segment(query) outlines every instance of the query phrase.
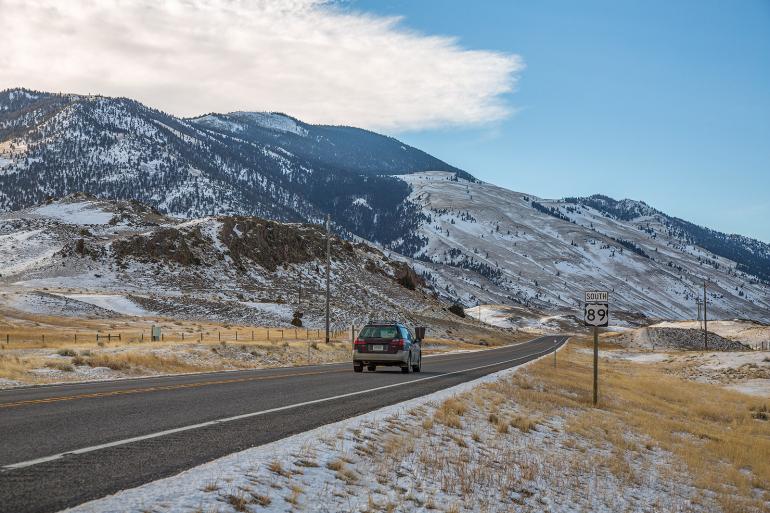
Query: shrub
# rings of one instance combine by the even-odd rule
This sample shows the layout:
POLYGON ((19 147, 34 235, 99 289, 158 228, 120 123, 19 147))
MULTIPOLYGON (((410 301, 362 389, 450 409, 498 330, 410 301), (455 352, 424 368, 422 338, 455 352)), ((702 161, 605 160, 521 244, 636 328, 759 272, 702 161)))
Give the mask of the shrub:
POLYGON ((465 318, 466 316, 464 309, 461 304, 455 303, 449 307, 449 312, 450 312, 462 318, 465 318))

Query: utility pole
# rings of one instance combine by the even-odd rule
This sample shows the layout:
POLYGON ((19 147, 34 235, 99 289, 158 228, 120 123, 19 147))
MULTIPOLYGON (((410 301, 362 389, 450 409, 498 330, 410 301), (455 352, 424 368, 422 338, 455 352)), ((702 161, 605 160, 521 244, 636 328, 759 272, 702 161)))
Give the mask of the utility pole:
POLYGON ((703 298, 703 315, 704 337, 704 346, 706 350, 708 349, 707 336, 708 333, 707 328, 707 297, 706 286, 706 282, 704 279, 703 290, 704 293, 703 298))
POLYGON ((327 213, 326 226, 326 290, 325 313, 325 340, 326 344, 330 344, 330 215, 327 213))

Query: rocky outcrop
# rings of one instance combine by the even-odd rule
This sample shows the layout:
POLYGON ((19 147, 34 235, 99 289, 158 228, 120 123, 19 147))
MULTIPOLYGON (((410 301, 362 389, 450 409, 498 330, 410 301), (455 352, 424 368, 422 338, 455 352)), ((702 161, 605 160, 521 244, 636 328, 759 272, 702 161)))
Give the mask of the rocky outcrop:
POLYGON ((735 341, 724 338, 714 333, 709 332, 707 338, 708 348, 705 347, 704 342, 703 331, 692 329, 649 327, 626 333, 612 339, 612 342, 628 347, 637 347, 647 349, 663 350, 668 349, 720 351, 742 351, 751 350, 748 346, 735 341))

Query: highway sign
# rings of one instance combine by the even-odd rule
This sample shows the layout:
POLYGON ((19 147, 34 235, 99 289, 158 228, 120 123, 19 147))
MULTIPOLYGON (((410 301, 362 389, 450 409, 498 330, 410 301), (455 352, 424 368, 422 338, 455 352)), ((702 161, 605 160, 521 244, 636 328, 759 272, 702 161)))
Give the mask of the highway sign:
POLYGON ((585 291, 585 303, 608 303, 608 291, 585 291))
POLYGON ((584 322, 586 326, 603 327, 608 326, 609 316, 609 312, 608 303, 601 303, 595 302, 593 303, 586 303, 584 311, 584 322))

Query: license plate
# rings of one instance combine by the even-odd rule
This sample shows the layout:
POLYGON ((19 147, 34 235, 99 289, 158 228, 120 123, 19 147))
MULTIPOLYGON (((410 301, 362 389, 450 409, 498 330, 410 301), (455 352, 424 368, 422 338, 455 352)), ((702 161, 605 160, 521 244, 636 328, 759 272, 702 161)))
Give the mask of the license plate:
POLYGON ((383 351, 385 350, 385 346, 383 345, 373 345, 372 348, 373 351, 383 351))

